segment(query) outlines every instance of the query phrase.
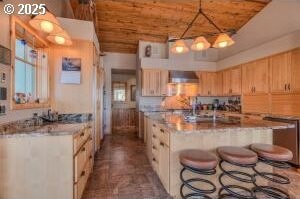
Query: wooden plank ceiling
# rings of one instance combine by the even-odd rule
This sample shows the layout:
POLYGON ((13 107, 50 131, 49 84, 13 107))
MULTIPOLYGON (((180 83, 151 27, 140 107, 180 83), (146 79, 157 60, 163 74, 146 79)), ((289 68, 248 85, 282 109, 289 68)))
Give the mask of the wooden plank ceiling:
MULTIPOLYGON (((136 53, 139 40, 158 42, 166 42, 169 37, 173 37, 178 38, 183 32, 194 17, 199 8, 199 0, 94 0, 96 5, 97 29, 97 34, 99 38, 102 51, 109 52, 136 53)), ((202 7, 204 12, 224 31, 231 30, 238 30, 267 5, 272 0, 202 0, 202 7)), ((198 36, 209 33, 217 33, 217 30, 201 15, 196 21, 191 29, 187 32, 186 36, 198 36)), ((214 42, 214 37, 207 38, 210 42, 214 42)))

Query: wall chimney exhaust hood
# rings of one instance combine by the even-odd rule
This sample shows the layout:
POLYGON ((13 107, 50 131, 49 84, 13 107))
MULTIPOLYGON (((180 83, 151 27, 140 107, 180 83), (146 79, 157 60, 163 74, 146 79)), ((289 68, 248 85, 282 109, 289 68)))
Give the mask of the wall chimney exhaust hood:
POLYGON ((170 84, 187 83, 198 84, 199 82, 199 80, 195 72, 191 71, 169 71, 169 82, 170 84))

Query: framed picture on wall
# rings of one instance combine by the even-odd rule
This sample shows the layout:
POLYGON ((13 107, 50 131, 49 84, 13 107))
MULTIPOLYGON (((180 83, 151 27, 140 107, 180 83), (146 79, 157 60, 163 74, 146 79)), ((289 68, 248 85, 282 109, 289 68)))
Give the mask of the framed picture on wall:
POLYGON ((131 85, 130 87, 131 101, 136 101, 136 85, 131 85))
POLYGON ((61 79, 61 83, 66 84, 80 84, 81 82, 81 58, 69 58, 63 57, 62 60, 62 66, 61 79))

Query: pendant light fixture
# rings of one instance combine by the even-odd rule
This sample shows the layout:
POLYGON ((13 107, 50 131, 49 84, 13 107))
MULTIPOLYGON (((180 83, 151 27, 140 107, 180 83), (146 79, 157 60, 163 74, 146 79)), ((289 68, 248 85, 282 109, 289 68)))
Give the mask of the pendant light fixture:
POLYGON ((196 51, 200 51, 205 50, 209 48, 210 48, 211 44, 204 38, 206 37, 201 36, 199 37, 197 37, 194 41, 191 47, 192 50, 196 51))
POLYGON ((219 35, 216 40, 213 46, 215 48, 224 48, 234 44, 234 42, 231 37, 230 37, 225 33, 223 33, 219 35))
POLYGON ((174 54, 179 54, 188 52, 189 50, 189 49, 186 45, 184 40, 179 40, 175 41, 175 42, 171 48, 171 52, 176 53, 174 54))
POLYGON ((195 37, 185 37, 185 35, 188 31, 193 25, 196 20, 200 15, 204 17, 209 23, 217 29, 219 33, 207 34, 207 36, 213 36, 218 35, 216 40, 213 45, 214 48, 224 48, 234 44, 234 40, 229 36, 235 34, 235 30, 228 31, 224 31, 220 28, 203 12, 202 7, 202 1, 200 0, 199 10, 188 26, 183 33, 179 39, 170 39, 169 42, 175 42, 171 48, 171 52, 176 53, 183 53, 188 52, 189 49, 185 44, 184 40, 191 39, 195 39, 191 47, 192 50, 197 51, 205 50, 211 47, 211 44, 205 39, 204 35, 195 37))
POLYGON ((60 24, 54 15, 46 9, 47 10, 45 14, 43 15, 37 15, 32 18, 29 22, 29 23, 34 29, 47 33, 58 33, 63 31, 62 26, 61 28, 60 24))
POLYGON ((48 36, 47 37, 48 40, 55 44, 61 45, 65 45, 67 46, 72 45, 72 42, 70 37, 66 31, 61 31, 63 32, 52 34, 51 34, 48 36))

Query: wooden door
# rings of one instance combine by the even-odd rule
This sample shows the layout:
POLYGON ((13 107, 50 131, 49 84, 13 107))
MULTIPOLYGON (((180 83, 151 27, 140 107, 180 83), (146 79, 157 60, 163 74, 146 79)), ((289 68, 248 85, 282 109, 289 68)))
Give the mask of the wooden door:
POLYGON ((243 94, 247 95, 252 94, 253 94, 254 91, 253 86, 254 88, 253 73, 254 75, 255 62, 251 62, 249 63, 243 64, 242 69, 242 86, 243 94))
POLYGON ((230 95, 231 85, 231 70, 226 70, 224 71, 223 72, 223 94, 226 95, 230 95))
POLYGON ((270 59, 266 58, 264 59, 263 59, 256 61, 253 70, 253 77, 254 93, 257 94, 265 94, 269 93, 269 60, 270 59))
POLYGON ((145 69, 144 71, 143 69, 143 75, 142 92, 143 96, 160 96, 161 94, 161 90, 160 81, 161 83, 160 76, 160 70, 149 69, 145 69))
POLYGON ((168 70, 161 70, 160 73, 160 82, 161 96, 167 96, 168 92, 168 88, 169 74, 168 70))
POLYGON ((216 77, 216 95, 218 96, 222 96, 223 94, 223 73, 221 72, 217 72, 216 77))
POLYGON ((297 50, 293 50, 291 54, 291 65, 290 72, 287 74, 290 74, 290 80, 288 83, 288 90, 293 93, 299 93, 300 91, 300 49, 295 49, 297 50))
POLYGON ((121 108, 113 108, 112 111, 112 122, 113 132, 120 132, 125 133, 129 132, 130 133, 136 133, 136 120, 137 122, 136 109, 134 108, 123 108, 119 107, 121 108))
POLYGON ((289 51, 285 53, 283 53, 276 55, 272 56, 270 59, 270 74, 271 78, 270 83, 271 83, 270 88, 272 93, 286 93, 287 91, 287 87, 289 74, 289 65, 291 56, 289 51))
POLYGON ((241 93, 241 68, 240 66, 238 67, 233 68, 229 71, 231 71, 230 74, 231 75, 230 79, 231 91, 231 95, 240 95, 241 93))

